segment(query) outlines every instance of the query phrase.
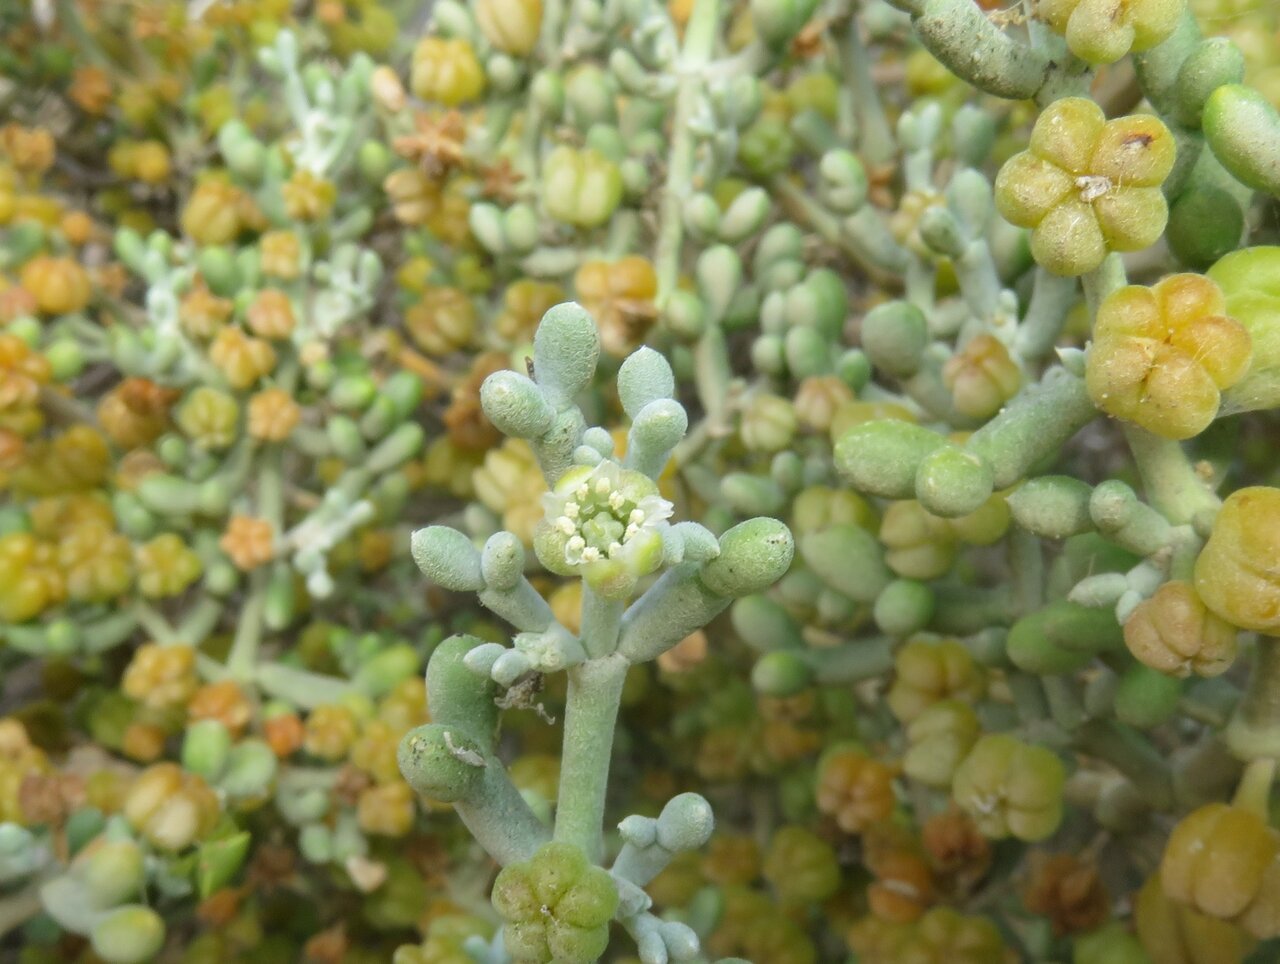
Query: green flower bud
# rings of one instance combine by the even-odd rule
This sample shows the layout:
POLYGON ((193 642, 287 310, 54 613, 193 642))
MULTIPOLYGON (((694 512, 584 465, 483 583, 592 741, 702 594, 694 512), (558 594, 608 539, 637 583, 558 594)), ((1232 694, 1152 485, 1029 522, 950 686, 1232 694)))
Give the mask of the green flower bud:
POLYGON ((1280 114, 1260 92, 1242 84, 1226 84, 1213 91, 1206 102, 1202 118, 1202 125, 1206 140, 1214 155, 1230 173, 1242 183, 1258 191, 1280 197, 1280 114))
POLYGON ((982 506, 993 493, 992 469, 981 459, 966 451, 943 445, 924 456, 919 465, 915 480, 915 494, 920 503, 933 514, 948 518, 963 516, 975 511, 982 506))
POLYGON ((798 426, 798 420, 792 403, 787 399, 774 395, 761 394, 753 397, 742 415, 740 431, 744 444, 752 451, 770 453, 781 451, 790 445, 798 426))
POLYGON ((785 524, 773 519, 757 518, 740 523, 719 538, 720 555, 704 564, 700 572, 700 581, 710 590, 718 595, 736 598, 760 592, 775 583, 790 567, 796 546, 785 524))
POLYGON ((98 909, 112 908, 140 893, 146 877, 143 852, 136 842, 127 840, 101 840, 77 860, 74 871, 83 883, 94 907, 98 909))
POLYGON ((495 908, 504 921, 504 944, 517 964, 549 964, 552 960, 570 964, 586 964, 599 958, 608 944, 608 925, 618 905, 618 890, 608 872, 590 865, 581 850, 569 844, 556 842, 544 845, 529 861, 506 865, 493 884, 492 900, 495 908))
POLYGON ((1225 413, 1272 408, 1280 403, 1280 287, 1277 281, 1280 264, 1280 246, 1257 246, 1234 251, 1226 255, 1209 270, 1208 277, 1220 286, 1226 298, 1226 312, 1248 330, 1253 351, 1252 363, 1243 378, 1223 393, 1221 411, 1225 413))
POLYGON ((868 190, 868 180, 863 165, 853 153, 845 149, 834 149, 823 154, 819 163, 820 187, 822 196, 829 208, 836 213, 847 215, 856 212, 865 202, 868 190))
POLYGON ((1224 85, 1242 83, 1245 71, 1244 57, 1239 48, 1227 37, 1209 37, 1200 41, 1182 63, 1178 71, 1174 92, 1179 121, 1186 127, 1194 129, 1199 127, 1206 102, 1215 90, 1224 85))
POLYGON ((1183 680, 1138 663, 1130 667, 1122 676, 1114 697, 1115 717, 1122 722, 1147 731, 1166 722, 1177 712, 1184 686, 1183 680))
POLYGON ((544 169, 542 199, 547 212, 556 220, 581 228, 595 228, 607 222, 621 202, 623 187, 621 175, 617 165, 595 150, 578 151, 568 147, 559 147, 549 156, 544 169))
POLYGON ((906 728, 908 749, 903 759, 903 771, 913 779, 932 787, 945 788, 950 786, 957 768, 968 754, 981 735, 981 726, 975 711, 969 704, 960 700, 944 700, 926 708, 906 728))
POLYGON ((743 270, 741 260, 736 251, 726 245, 717 245, 707 249, 699 256, 695 269, 699 292, 703 299, 708 320, 714 322, 723 318, 736 293, 742 285, 743 270))
POLYGON ((530 439, 542 437, 554 422, 555 412, 539 387, 527 377, 514 371, 499 371, 487 377, 481 387, 481 401, 485 414, 498 430, 511 437, 530 439))
POLYGON ((197 849, 196 872, 198 892, 203 897, 207 897, 216 891, 228 885, 244 865, 252 840, 252 835, 247 831, 204 843, 197 849))
POLYGON ((918 371, 929 338, 926 319, 917 307, 905 301, 893 301, 874 307, 863 319, 861 329, 861 345, 873 365, 896 377, 909 377, 918 371))
POLYGON ((720 219, 717 233, 720 239, 728 244, 735 245, 740 244, 759 231, 769 213, 770 201, 768 193, 761 187, 751 187, 740 192, 729 205, 720 219))
POLYGON ((455 529, 443 526, 431 526, 414 532, 411 537, 411 553, 420 570, 432 581, 447 589, 455 591, 479 591, 485 584, 481 572, 481 557, 467 536, 455 529))
MULTIPOLYGON (((738 160, 749 173, 755 177, 766 179, 782 173, 788 169, 796 149, 796 142, 785 120, 778 115, 766 113, 760 115, 741 135, 738 145, 738 160)), ((773 0, 774 3, 787 4, 794 0, 773 0)))
POLYGON ((751 0, 750 9, 752 23, 759 39, 775 51, 783 50, 792 40, 813 14, 817 6, 817 0, 751 0))
POLYGON ((673 797, 664 807, 657 820, 656 831, 656 842, 668 852, 677 853, 699 849, 707 843, 714 829, 714 816, 710 806, 700 794, 688 792, 673 797))
POLYGON ((1059 600, 1017 621, 1010 629, 1006 642, 1008 657, 1013 664, 1024 671, 1041 675, 1051 675, 1072 672, 1088 664, 1098 653, 1116 649, 1123 645, 1123 632, 1111 611, 1088 607, 1064 600, 1059 600))
POLYGON ((1056 830, 1062 819, 1065 771, 1062 763, 1054 753, 1044 747, 1026 744, 1006 734, 984 735, 956 770, 952 786, 952 796, 956 803, 972 817, 983 834, 996 840, 1011 836, 1027 842, 1043 840, 1056 830))
POLYGON ((233 257, 227 249, 220 247, 206 247, 200 251, 197 260, 197 266, 203 279, 213 293, 222 297, 232 297, 239 293, 242 281, 233 257))
POLYGON ((277 759, 271 749, 263 740, 251 738, 243 740, 232 748, 228 756, 226 769, 218 781, 219 788, 232 800, 257 800, 266 796, 278 769, 277 759))
POLYGON ((774 833, 764 858, 763 875, 776 891, 780 900, 785 903, 817 904, 832 896, 840 886, 840 869, 833 847, 804 826, 791 825, 782 827, 774 833))
POLYGON ((164 942, 165 926, 159 915, 150 908, 140 905, 129 905, 115 910, 94 924, 89 934, 90 941, 95 953, 109 964, 140 964, 157 954, 164 942))
POLYGON ((482 746, 455 728, 439 722, 418 727, 405 735, 398 748, 398 762, 401 773, 416 791, 433 800, 450 803, 466 799, 474 795, 483 782, 486 759, 482 746))
POLYGON ((226 727, 217 720, 198 720, 188 726, 184 739, 181 759, 183 768, 213 783, 225 769, 232 744, 232 737, 226 727))
POLYGON ((595 372, 600 350, 600 339, 595 323, 583 307, 575 303, 564 303, 547 310, 535 332, 534 345, 535 379, 553 408, 562 412, 590 382, 595 372))
POLYGON ((1245 226, 1244 214, 1239 203, 1229 192, 1217 187, 1193 183, 1171 206, 1166 234, 1166 238, 1172 251, 1184 264, 1196 270, 1203 270, 1220 258, 1234 251, 1242 238, 1245 226))
POLYGON ((730 610, 732 623, 739 636, 750 646, 760 652, 801 647, 804 643, 797 625, 783 606, 764 595, 748 595, 735 601, 730 610))
POLYGON ((1087 483, 1068 476, 1044 476, 1028 481, 1008 495, 1006 500, 1015 521, 1030 532, 1043 538, 1060 539, 1092 530, 1093 524, 1089 509, 1092 490, 1087 483))
POLYGON ((779 649, 763 654, 752 667, 751 681, 756 692, 766 696, 784 698, 798 694, 812 685, 814 678, 813 671, 806 661, 794 651, 779 649))
POLYGON ((924 583, 906 579, 899 579, 887 584, 876 598, 873 609, 873 618, 877 626, 888 635, 896 637, 908 636, 925 628, 932 617, 935 606, 935 599, 932 590, 924 583))
POLYGON ((703 239, 718 238, 721 215, 720 207, 712 196, 704 192, 697 192, 688 199, 683 208, 682 215, 685 225, 691 233, 703 239))
POLYGON ((894 419, 879 419, 854 426, 839 437, 834 448, 834 459, 837 470, 859 491, 885 498, 900 499, 915 497, 917 475, 926 457, 947 445, 946 441, 936 433, 915 424, 894 419))
POLYGON ((850 524, 841 524, 808 534, 800 542, 801 556, 807 566, 828 586, 852 600, 867 603, 873 602, 890 582, 892 576, 885 564, 881 547, 874 536, 864 528, 850 524))

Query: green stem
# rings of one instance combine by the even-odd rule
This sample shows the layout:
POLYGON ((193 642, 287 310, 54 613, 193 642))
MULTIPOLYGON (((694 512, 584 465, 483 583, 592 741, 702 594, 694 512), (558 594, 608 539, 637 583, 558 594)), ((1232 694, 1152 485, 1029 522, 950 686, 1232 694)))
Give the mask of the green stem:
POLYGON ((1225 733, 1226 742, 1236 756, 1247 761, 1263 758, 1280 758, 1280 640, 1262 635, 1257 641, 1246 690, 1225 733))
POLYGON ((253 677, 264 624, 263 620, 269 574, 265 567, 261 567, 252 574, 249 582, 248 595, 242 607, 232 646, 226 662, 228 674, 231 678, 248 683, 253 677))
POLYGON ((1007 683, 1013 698, 1018 717, 1024 723, 1034 723, 1048 719, 1049 708, 1040 679, 1036 676, 1018 671, 1013 671, 1008 674, 1007 683))
POLYGON ((618 653, 586 662, 568 671, 568 686, 560 779, 554 835, 556 840, 573 844, 581 848, 593 862, 599 863, 603 855, 602 830, 615 724, 629 662, 618 653))
POLYGON ((337 703, 356 692, 355 688, 345 680, 275 663, 267 662, 255 668, 254 679, 263 691, 274 697, 304 709, 314 709, 319 706, 337 703))
POLYGON ((0 898, 0 939, 23 925, 42 910, 38 883, 32 883, 22 890, 0 898))
POLYGON ((1158 750, 1138 731, 1113 721, 1093 720, 1083 724, 1075 733, 1075 745, 1080 752, 1107 762, 1134 783, 1155 809, 1167 809, 1173 802, 1173 786, 1170 768, 1158 750))
POLYGON ((589 658, 594 659, 612 654, 617 646, 618 636, 624 605, 622 601, 603 598, 584 583, 583 588, 581 630, 581 639, 589 658))
POLYGON ((798 651, 798 655, 813 669, 817 682, 826 685, 845 685, 882 676, 892 669, 894 661, 894 645, 892 640, 884 638, 862 640, 832 648, 807 648, 798 651))
POLYGON ((1016 607, 1023 616, 1040 609, 1044 601, 1044 557, 1039 540, 1032 533, 1016 527, 1010 535, 1009 548, 1009 569, 1016 607))
POLYGON ((669 155, 670 160, 659 213, 659 227, 654 260, 658 282, 657 304, 661 309, 674 290, 678 279, 683 235, 682 208, 690 188, 696 145, 690 121, 705 91, 705 82, 700 72, 710 59, 720 24, 720 0, 695 0, 680 57, 681 80, 677 89, 669 155))
POLYGON ((770 193, 785 207, 790 215, 803 222, 827 242, 837 247, 860 268, 870 274, 874 280, 896 288, 901 287, 901 274, 908 262, 907 252, 891 236, 872 205, 866 203, 842 223, 789 178, 777 177, 769 182, 770 193))
POLYGON ((1148 501, 1171 522, 1179 525, 1191 522, 1199 512, 1218 509, 1220 501, 1199 476, 1182 446, 1179 442, 1161 438, 1135 425, 1125 425, 1124 432, 1127 443, 1137 465, 1148 501))
POLYGON ((857 142, 864 161, 872 167, 892 163, 896 152, 896 143, 893 130, 884 112, 881 94, 872 76, 869 54, 859 35, 859 19, 850 15, 844 27, 844 42, 840 48, 840 62, 846 85, 845 96, 850 97, 857 121, 857 142))
POLYGON ((1099 267, 1083 275, 1081 279, 1091 319, 1095 319, 1101 302, 1110 294, 1127 283, 1127 278, 1123 263, 1118 253, 1112 253, 1107 256, 1099 267))

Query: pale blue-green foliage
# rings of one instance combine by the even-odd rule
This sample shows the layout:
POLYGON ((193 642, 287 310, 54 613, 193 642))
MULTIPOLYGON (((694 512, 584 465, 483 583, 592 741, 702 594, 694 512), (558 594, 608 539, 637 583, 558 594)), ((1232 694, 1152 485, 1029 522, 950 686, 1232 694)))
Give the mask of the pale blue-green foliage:
POLYGON ((1093 527, 1089 506, 1092 489, 1087 483, 1069 476, 1051 475, 1028 480, 1008 495, 1006 502, 1016 523, 1033 534, 1045 538, 1060 539, 1090 531, 1093 527))
MULTIPOLYGON (((750 519, 717 536, 695 521, 667 522, 671 506, 655 494, 654 484, 688 427, 686 411, 673 397, 677 385, 670 365, 658 352, 644 347, 625 360, 617 374, 618 397, 631 422, 625 463, 613 466, 613 436, 601 427, 588 427, 576 400, 593 379, 601 345, 593 321, 579 305, 563 304, 548 311, 535 335, 531 377, 511 371, 492 374, 481 389, 482 406, 499 430, 530 441, 549 487, 580 466, 548 502, 557 516, 541 524, 543 536, 557 524, 561 546, 589 496, 594 511, 628 512, 628 498, 639 505, 630 528, 651 525, 644 515, 651 512, 660 539, 622 591, 596 592, 588 566, 583 566, 582 632, 576 634, 561 625, 525 576, 526 552, 513 533, 496 532, 480 550, 460 531, 433 525, 412 534, 411 554, 427 578, 448 590, 477 593, 480 602, 517 629, 509 646, 457 635, 439 645, 428 664, 427 687, 433 722, 409 733, 399 746, 399 767, 415 790, 452 804, 477 840, 501 864, 528 860, 552 832, 516 789, 495 751, 498 705, 537 707, 523 682, 538 674, 567 671, 569 684, 555 839, 579 845, 593 860, 604 855, 601 828, 614 723, 628 666, 656 658, 721 613, 735 599, 756 595, 778 580, 791 565, 795 544, 785 524, 770 518, 750 519), (634 601, 635 577, 653 572, 652 562, 664 573, 634 601)), ((649 913, 651 902, 642 889, 676 854, 701 847, 715 826, 709 804, 697 794, 680 794, 655 818, 630 816, 620 824, 623 847, 611 871, 620 895, 617 916, 647 961, 691 961, 700 954, 697 934, 686 924, 661 920, 649 913)), ((625 555, 614 548, 589 564, 627 565, 625 555)), ((475 944, 475 953, 484 960, 501 953, 497 944, 475 944)))

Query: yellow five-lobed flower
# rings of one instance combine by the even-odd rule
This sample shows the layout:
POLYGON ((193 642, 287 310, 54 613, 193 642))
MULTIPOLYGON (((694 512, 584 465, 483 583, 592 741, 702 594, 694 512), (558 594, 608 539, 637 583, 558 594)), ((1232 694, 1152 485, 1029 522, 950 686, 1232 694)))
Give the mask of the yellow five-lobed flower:
POLYGON ((1109 414, 1134 423, 1162 437, 1177 440, 1191 438, 1204 430, 1218 413, 1221 392, 1241 379, 1249 368, 1252 352, 1250 334, 1238 321, 1225 315, 1225 298, 1216 284, 1200 274, 1177 274, 1164 279, 1152 287, 1126 286, 1111 294, 1099 307, 1086 369, 1086 383, 1093 402, 1109 414))

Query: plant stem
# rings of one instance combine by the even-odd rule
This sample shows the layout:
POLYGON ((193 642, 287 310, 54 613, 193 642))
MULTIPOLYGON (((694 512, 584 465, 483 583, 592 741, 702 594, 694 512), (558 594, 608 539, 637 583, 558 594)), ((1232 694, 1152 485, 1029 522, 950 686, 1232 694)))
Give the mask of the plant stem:
POLYGON ((850 16, 845 25, 843 43, 840 48, 840 60, 847 87, 846 95, 852 97, 852 106, 857 118, 857 141, 864 161, 870 166, 881 166, 892 162, 896 152, 896 143, 893 130, 883 110, 882 98, 871 73, 869 54, 859 35, 859 22, 856 16, 850 16))
POLYGON ((602 829, 614 731, 623 686, 630 663, 617 653, 580 664, 569 671, 561 770, 554 835, 556 840, 573 844, 581 848, 593 862, 599 863, 603 855, 602 829))
POLYGON ((1147 500, 1173 524, 1188 524, 1201 511, 1218 509, 1220 501, 1196 472, 1180 442, 1161 438, 1135 425, 1125 425, 1124 434, 1141 476, 1147 500))
POLYGON ((253 679, 258 649, 262 635, 267 585, 269 576, 267 568, 259 568, 251 575, 248 594, 242 608, 234 639, 226 664, 229 677, 244 682, 253 679))
POLYGON ((659 227, 654 260, 658 282, 657 304, 661 309, 675 288, 678 277, 683 236, 682 208, 690 188, 696 146, 690 121, 706 89, 702 69, 710 59, 720 27, 720 0, 696 0, 686 28, 684 44, 679 59, 681 78, 676 95, 669 166, 659 213, 659 227))
POLYGON ((581 639, 589 658, 597 658, 609 655, 616 650, 620 625, 624 607, 623 601, 606 599, 597 594, 584 581, 583 588, 581 630, 581 639))
POLYGON ((1080 752, 1109 763, 1132 782, 1155 809, 1167 809, 1172 805, 1173 797, 1172 776, 1168 764, 1141 733, 1113 721, 1094 720, 1084 723, 1075 733, 1075 745, 1080 752))
POLYGON ((1099 267, 1083 275, 1081 279, 1091 319, 1095 319, 1101 303, 1109 294, 1128 283, 1123 263, 1118 254, 1112 253, 1107 256, 1099 267))
POLYGON ((41 911, 42 905, 39 894, 39 883, 33 883, 20 891, 0 898, 0 940, 12 931, 20 927, 41 911))
POLYGON ((1256 644, 1247 688, 1225 733, 1226 742, 1235 755, 1246 761, 1262 758, 1280 758, 1280 640, 1260 635, 1256 644))

